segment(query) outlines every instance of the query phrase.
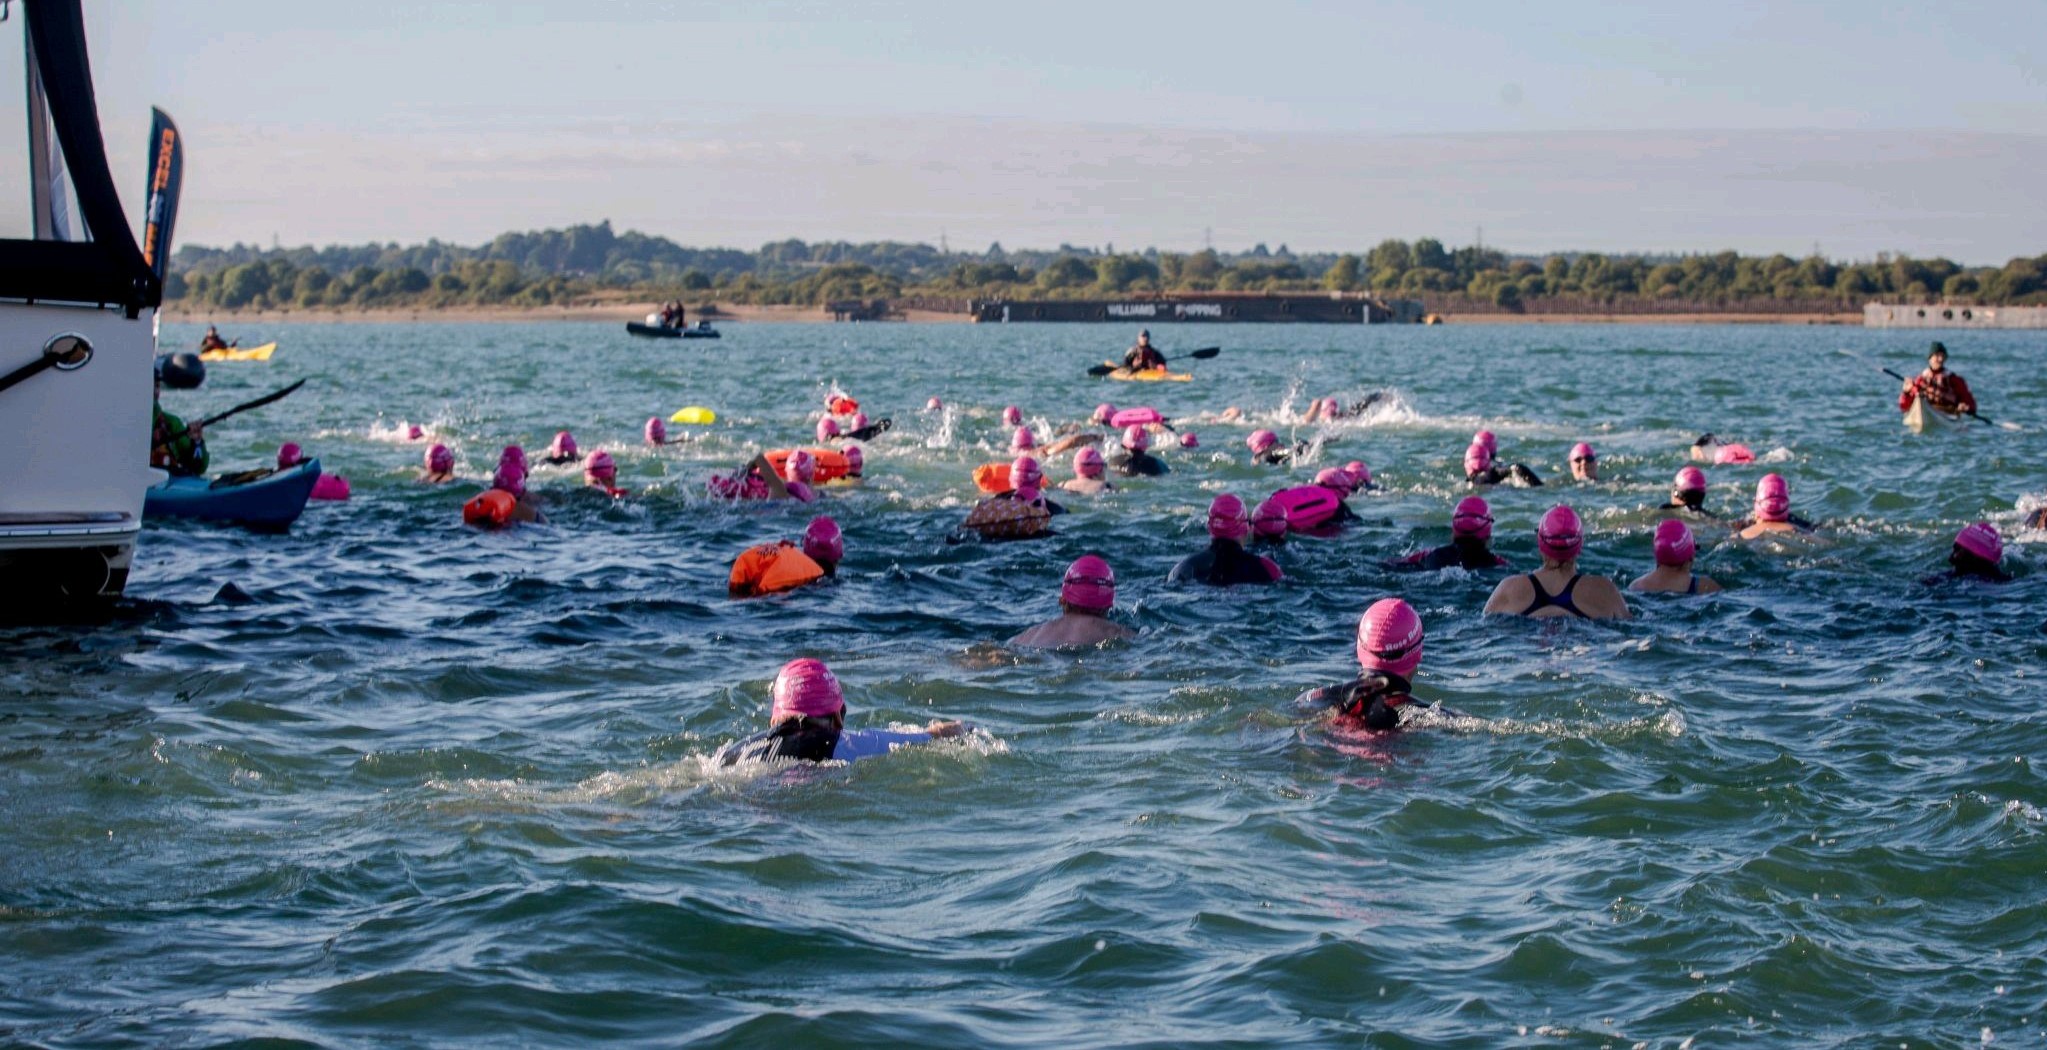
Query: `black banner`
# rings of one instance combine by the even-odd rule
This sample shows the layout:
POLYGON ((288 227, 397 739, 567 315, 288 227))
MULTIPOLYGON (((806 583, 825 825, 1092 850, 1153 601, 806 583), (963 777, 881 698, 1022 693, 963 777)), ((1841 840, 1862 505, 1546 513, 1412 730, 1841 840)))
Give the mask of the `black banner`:
POLYGON ((151 163, 149 175, 145 230, 141 246, 144 258, 161 281, 167 270, 171 239, 180 196, 182 173, 182 149, 181 136, 173 121, 160 109, 152 108, 152 123, 149 153, 151 163))

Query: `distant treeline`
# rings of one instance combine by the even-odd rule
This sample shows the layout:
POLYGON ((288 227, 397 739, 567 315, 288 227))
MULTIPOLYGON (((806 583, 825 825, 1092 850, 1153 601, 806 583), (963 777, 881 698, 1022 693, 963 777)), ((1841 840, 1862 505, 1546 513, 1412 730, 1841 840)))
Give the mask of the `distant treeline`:
POLYGON ((1261 245, 1248 252, 1117 252, 1113 246, 1025 250, 947 251, 927 244, 781 241, 752 250, 686 247, 638 232, 615 233, 609 223, 503 235, 477 248, 440 243, 284 248, 184 246, 175 255, 167 295, 191 307, 228 309, 542 306, 624 298, 813 305, 839 300, 924 296, 958 298, 1073 298, 1153 292, 1367 291, 1427 299, 1432 295, 1511 310, 1542 299, 1616 303, 1652 300, 1719 309, 1794 303, 1853 310, 1869 299, 1990 304, 2047 303, 2047 256, 2013 259, 2001 267, 1965 267, 1948 260, 1882 255, 1868 263, 1720 253, 1666 256, 1565 253, 1529 258, 1479 246, 1449 248, 1434 239, 1384 241, 1367 252, 1298 254, 1261 245))

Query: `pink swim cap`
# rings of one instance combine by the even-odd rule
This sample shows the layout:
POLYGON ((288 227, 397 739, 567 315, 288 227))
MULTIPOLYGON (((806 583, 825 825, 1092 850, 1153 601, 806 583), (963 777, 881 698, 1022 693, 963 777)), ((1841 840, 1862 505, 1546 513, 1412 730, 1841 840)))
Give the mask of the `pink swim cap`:
POLYGON ((1013 435, 1011 445, 1012 451, 1018 451, 1036 448, 1035 435, 1028 427, 1018 427, 1013 435))
POLYGON ((1582 550, 1583 526, 1579 516, 1570 506, 1559 504, 1545 513, 1537 529, 1538 547, 1545 557, 1561 562, 1575 559, 1582 550))
POLYGON ((591 451, 584 461, 583 468, 586 476, 604 481, 608 484, 614 480, 616 475, 616 467, 612 456, 605 450, 599 449, 591 451))
POLYGON ((1246 443, 1254 455, 1259 455, 1271 449, 1279 444, 1279 438, 1272 430, 1260 429, 1249 435, 1246 443))
POLYGON ((300 445, 294 442, 286 442, 280 446, 277 455, 277 464, 279 469, 288 469, 305 460, 300 445))
POLYGON ((1491 450, 1483 445, 1474 443, 1467 450, 1464 456, 1463 463, 1464 469, 1467 475, 1488 470, 1492 465, 1493 456, 1491 450))
POLYGON ((1342 469, 1354 479, 1353 491, 1361 490, 1371 483, 1372 476, 1366 465, 1361 461, 1354 460, 1346 464, 1342 469))
POLYGON ((1246 510, 1241 500, 1233 494, 1225 493, 1215 497, 1208 510, 1207 519, 1208 532, 1212 538, 1235 540, 1241 542, 1249 536, 1250 524, 1246 510))
POLYGON ((408 424, 406 431, 406 436, 407 440, 421 440, 424 436, 424 430, 419 424, 408 424))
POLYGON ((1784 522, 1789 520, 1790 503, 1787 483, 1780 475, 1773 473, 1766 475, 1758 481, 1754 502, 1754 512, 1757 520, 1767 522, 1784 522))
POLYGON ((1419 669, 1423 653, 1424 630, 1418 615, 1408 603, 1396 598, 1387 598, 1374 603, 1363 614, 1358 625, 1356 637, 1356 655, 1363 670, 1384 672, 1409 678, 1419 669))
POLYGON ((1708 488, 1707 479, 1703 471, 1695 466, 1685 466, 1676 474, 1673 485, 1674 491, 1681 492, 1695 491, 1704 492, 1708 488))
POLYGON ((845 446, 841 450, 847 464, 847 477, 861 477, 864 471, 864 451, 857 445, 850 444, 845 446))
POLYGON ((502 459, 493 475, 493 487, 508 492, 516 498, 523 498, 526 491, 526 472, 522 463, 502 459))
POLYGON ((1492 533, 1493 520, 1487 500, 1474 496, 1461 499, 1454 508, 1451 523, 1453 537, 1471 537, 1488 540, 1492 533))
POLYGON ((1003 424, 1010 426, 1021 425, 1022 419, 1021 411, 1014 405, 1005 407, 1002 411, 1001 417, 1003 424))
POLYGON ((942 401, 936 397, 932 397, 927 400, 926 411, 940 411, 943 407, 942 401))
POLYGON ((644 436, 646 441, 651 444, 664 444, 667 440, 667 433, 664 421, 657 417, 652 417, 646 423, 644 429, 644 436))
POLYGON ((1284 507, 1276 497, 1268 497, 1257 506, 1252 517, 1252 528, 1257 535, 1270 539, 1282 536, 1287 532, 1289 527, 1284 507))
POLYGON ((1012 491, 1014 500, 1026 503, 1035 503, 1042 495, 1042 488, 1037 483, 1026 483, 1015 487, 1012 491))
POLYGON ((1103 403, 1096 406, 1090 422, 1100 425, 1108 425, 1115 412, 1114 406, 1108 403, 1103 403))
POLYGON ((778 723, 789 717, 828 717, 841 714, 846 710, 843 693, 837 678, 823 662, 814 659, 805 658, 789 661, 778 674, 772 688, 773 702, 771 721, 778 723))
POLYGON ((1489 430, 1480 430, 1474 434, 1472 444, 1484 447, 1488 453, 1497 453, 1497 440, 1493 432, 1489 430))
POLYGON ((452 472, 454 464, 452 453, 445 445, 436 443, 427 450, 424 457, 427 470, 432 473, 448 473, 452 472))
POLYGON ((816 468, 816 458, 808 451, 801 449, 792 450, 785 461, 784 468, 785 480, 809 485, 815 482, 816 468))
POLYGON ((1073 466, 1077 476, 1083 478, 1098 478, 1105 472, 1105 461, 1100 451, 1092 446, 1086 446, 1076 451, 1073 460, 1073 466))
POLYGON ((1353 477, 1345 471, 1335 468, 1327 468, 1318 472, 1314 479, 1314 484, 1338 490, 1347 495, 1355 490, 1355 482, 1353 477))
POLYGON ((1655 530, 1653 543, 1654 557, 1657 564, 1666 566, 1679 567, 1689 564, 1694 560, 1696 547, 1694 535, 1685 522, 1673 518, 1662 521, 1655 530))
POLYGON ((817 443, 822 443, 837 438, 840 434, 840 429, 835 419, 829 415, 819 419, 815 428, 815 435, 817 443))
POLYGON ((1597 460, 1597 456, 1593 448, 1587 443, 1581 442, 1574 445, 1570 452, 1569 459, 1573 462, 1581 460, 1597 460))
POLYGON ((1010 466, 1009 476, 1013 488, 1020 489, 1027 487, 1037 489, 1041 487, 1043 479, 1042 468, 1036 459, 1027 455, 1017 456, 1010 466))
POLYGON ((1133 424, 1125 429, 1121 441, 1124 448, 1133 452, 1143 451, 1149 448, 1150 444, 1149 434, 1145 427, 1133 424))
POLYGON ((513 462, 525 467, 527 460, 523 448, 518 445, 508 445, 501 448, 500 462, 513 462))
POLYGON ((1992 524, 1985 522, 1977 522, 1962 529, 1955 538, 1954 546, 1993 564, 2000 562, 2002 554, 2002 538, 1992 524))
POLYGON ((1113 607, 1115 594, 1115 576, 1107 561, 1090 553, 1078 559, 1070 566, 1063 578, 1060 594, 1062 602, 1074 608, 1092 612, 1105 613, 1113 607))
POLYGON ((1179 443, 1183 448, 1192 449, 1197 448, 1199 444, 1198 438, 1195 433, 1190 431, 1181 435, 1179 439, 1179 443))
POLYGON ((814 560, 836 564, 844 558, 844 548, 842 532, 834 520, 828 516, 819 516, 809 523, 802 537, 802 552, 814 560))
POLYGON ((569 431, 560 431, 555 434, 549 449, 550 458, 572 459, 578 455, 577 443, 569 431))
POLYGON ((869 424, 869 420, 864 412, 854 412, 848 424, 851 431, 858 431, 866 428, 869 424))

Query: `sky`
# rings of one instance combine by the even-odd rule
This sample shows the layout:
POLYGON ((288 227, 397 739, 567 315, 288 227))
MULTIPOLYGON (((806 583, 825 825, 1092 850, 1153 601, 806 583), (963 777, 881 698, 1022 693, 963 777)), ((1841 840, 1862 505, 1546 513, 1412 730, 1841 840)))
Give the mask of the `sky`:
MULTIPOLYGON (((946 241, 954 248, 1086 246, 1361 250, 1387 237, 1482 241, 1512 251, 1781 251, 1863 259, 1888 250, 1990 264, 2047 247, 2047 2, 1726 4, 1249 2, 968 4, 948 3, 277 3, 272 0, 85 0, 102 115, 118 180, 138 211, 149 105, 177 118, 189 148, 180 242, 480 242, 500 232, 603 220, 695 245, 750 247, 779 238, 946 241)), ((0 82, 19 83, 19 16, 0 28, 0 82)), ((10 170, 19 170, 19 105, 0 124, 10 170)))

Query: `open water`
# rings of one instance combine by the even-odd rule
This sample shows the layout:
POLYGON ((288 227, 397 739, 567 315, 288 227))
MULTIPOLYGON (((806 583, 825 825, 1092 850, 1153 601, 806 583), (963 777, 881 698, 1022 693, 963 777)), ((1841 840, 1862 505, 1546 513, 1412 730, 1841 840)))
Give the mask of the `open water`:
MULTIPOLYGON (((614 325, 305 324, 230 333, 283 346, 270 364, 217 364, 204 390, 168 394, 169 407, 197 415, 306 376, 303 392, 214 431, 218 469, 258 465, 293 438, 354 484, 352 502, 313 506, 288 536, 152 523, 115 624, 0 633, 0 1040, 49 1046, 693 1043, 710 1046, 2040 1046, 2047 1029, 2047 855, 2042 538, 2019 528, 2047 485, 2047 378, 2037 333, 1956 334, 1946 340, 1998 426, 1918 438, 1901 429, 1877 361, 1916 370, 1925 336, 1830 327, 1156 327, 1165 347, 1226 346, 1188 385, 1109 384, 1080 373, 1129 341, 1126 327, 730 325, 722 342, 631 341, 614 325), (1535 517, 1561 497, 1588 515, 1587 569, 1626 579, 1648 568, 1652 512, 1700 430, 1747 441, 1766 462, 1710 471, 1715 509, 1738 512, 1766 468, 1783 472, 1817 539, 1745 546, 1707 529, 1700 566, 1731 588, 1718 598, 1635 600, 1638 619, 1618 626, 1479 617, 1492 577, 1389 572, 1381 560, 1445 540, 1461 450, 1480 425, 1552 485, 1493 492, 1499 549, 1528 565, 1535 517), (1166 452, 1176 472, 1073 507, 1054 540, 1000 546, 942 542, 970 504, 969 468, 1005 456, 999 408, 1015 402, 1041 427, 1078 421, 1099 401, 1155 405, 1200 435, 1200 450, 1166 452), (762 448, 803 441, 832 381, 896 426, 869 446, 867 483, 828 495, 850 551, 836 583, 765 600, 727 600, 726 567, 745 545, 800 533, 809 508, 710 503, 702 481, 762 448), (1164 585, 1172 561, 1204 545, 1202 509, 1222 489, 1253 497, 1358 457, 1386 489, 1353 501, 1367 521, 1339 539, 1286 546, 1284 586, 1221 592, 1164 585), (969 742, 769 776, 711 768, 705 756, 761 726, 777 667, 798 655, 826 658, 846 684, 855 727, 962 717, 982 728, 969 742), (1303 688, 1348 677, 1359 611, 1388 593, 1416 604, 1429 631, 1419 693, 1471 716, 1428 714, 1390 738, 1348 738, 1289 704, 1303 688), (473 486, 421 487, 405 421, 424 423, 481 480, 508 440, 537 450, 560 427, 615 454, 634 498, 614 507, 557 467, 535 479, 551 525, 485 535, 458 523, 473 486), (1134 644, 1072 656, 1015 653, 1001 640, 1051 614, 1065 564, 1091 550, 1113 562, 1134 644), (2012 538, 2013 584, 1929 584, 1957 527, 1987 517, 2012 538), (1288 470, 1246 466, 1242 441, 1254 423, 1328 442, 1319 462, 1288 470), (1318 429, 1291 422, 1310 395, 1393 393, 1364 420, 1318 429), (722 420, 665 450, 638 442, 645 418, 708 405, 722 420), (1576 439, 1595 443, 1611 481, 1571 485, 1563 460, 1576 439)), ((191 345, 196 327, 166 325, 165 346, 191 345)))

